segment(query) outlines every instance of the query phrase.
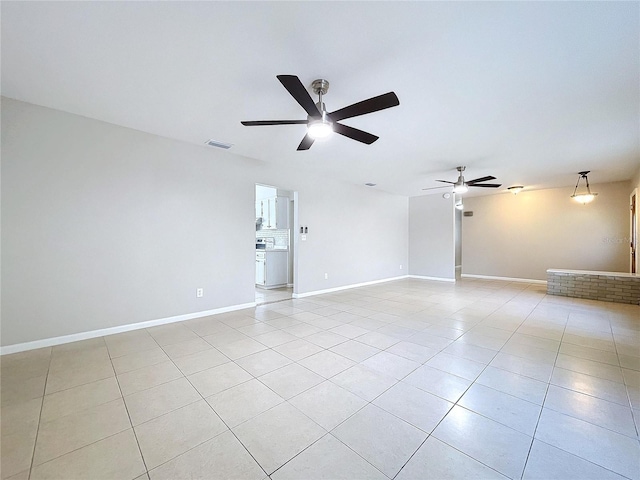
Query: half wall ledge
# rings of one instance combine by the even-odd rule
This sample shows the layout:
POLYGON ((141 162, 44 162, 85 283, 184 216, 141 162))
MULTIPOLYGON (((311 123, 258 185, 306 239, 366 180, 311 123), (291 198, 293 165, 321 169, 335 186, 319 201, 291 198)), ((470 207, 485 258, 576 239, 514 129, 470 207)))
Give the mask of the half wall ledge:
POLYGON ((636 274, 617 272, 609 272, 574 270, 547 269, 547 294, 604 301, 610 302, 640 305, 640 277, 636 274))

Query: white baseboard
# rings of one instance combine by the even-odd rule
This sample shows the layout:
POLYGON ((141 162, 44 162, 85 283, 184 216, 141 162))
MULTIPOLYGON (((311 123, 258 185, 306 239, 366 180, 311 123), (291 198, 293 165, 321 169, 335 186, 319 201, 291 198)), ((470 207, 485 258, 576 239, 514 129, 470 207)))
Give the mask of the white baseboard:
POLYGON ((530 279, 518 278, 507 277, 495 276, 479 275, 471 274, 461 274, 461 278, 471 278, 491 280, 497 280, 504 281, 525 283, 542 284, 547 284, 547 281, 543 280, 530 279))
POLYGON ((435 277, 430 276, 414 275, 409 275, 406 277, 411 278, 428 280, 437 281, 441 281, 446 282, 455 283, 455 278, 435 277))
POLYGON ((335 292, 365 286, 387 282, 407 278, 407 274, 403 276, 393 277, 384 279, 360 283, 343 286, 320 290, 302 293, 298 294, 294 293, 291 297, 295 299, 335 292))
POLYGON ((53 346, 109 335, 167 324, 218 314, 254 307, 257 305, 254 301, 249 303, 242 304, 205 311, 197 312, 147 321, 79 333, 22 343, 0 347, 0 355, 11 354, 41 348, 53 346))

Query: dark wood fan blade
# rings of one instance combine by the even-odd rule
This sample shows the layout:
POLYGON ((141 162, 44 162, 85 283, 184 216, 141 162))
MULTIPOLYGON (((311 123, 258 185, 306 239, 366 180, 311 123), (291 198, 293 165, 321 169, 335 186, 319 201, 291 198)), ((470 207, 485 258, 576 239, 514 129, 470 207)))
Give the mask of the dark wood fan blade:
POLYGON ((447 181, 441 180, 437 180, 435 181, 442 182, 451 184, 455 184, 456 182, 447 181))
POLYGON ((291 75, 278 75, 277 78, 293 97, 311 117, 317 118, 321 117, 321 115, 313 100, 306 89, 297 76, 291 75))
POLYGON ((394 92, 388 92, 388 93, 361 101, 338 110, 329 114, 329 117, 336 122, 344 119, 362 115, 374 112, 399 105, 399 100, 394 92))
POLYGON ((262 121, 241 121, 242 125, 249 126, 261 126, 278 125, 301 124, 306 124, 309 122, 306 120, 266 120, 262 121))
POLYGON ((466 183, 470 185, 476 183, 483 182, 496 179, 496 177, 490 176, 487 176, 483 177, 467 181, 466 183))
POLYGON ((302 140, 297 149, 299 151, 303 150, 307 150, 311 147, 314 142, 314 138, 313 138, 307 134, 302 140))
POLYGON ((367 144, 371 144, 376 141, 379 137, 355 128, 344 125, 338 123, 334 123, 333 128, 334 132, 342 135, 357 141, 367 144))
POLYGON ((501 186, 501 184, 468 184, 469 187, 476 187, 493 188, 497 188, 501 186))

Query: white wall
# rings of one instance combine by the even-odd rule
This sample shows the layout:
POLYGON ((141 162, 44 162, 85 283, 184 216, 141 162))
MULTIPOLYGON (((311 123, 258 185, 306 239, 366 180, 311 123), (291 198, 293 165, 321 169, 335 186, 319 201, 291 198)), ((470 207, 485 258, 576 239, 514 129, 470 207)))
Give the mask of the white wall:
MULTIPOLYGON (((299 224, 308 227, 307 240, 302 242, 297 232, 298 259, 296 283, 297 293, 327 289, 337 286, 395 277, 406 274, 408 243, 408 230, 407 197, 386 194, 364 187, 319 182, 311 177, 298 181, 298 208, 299 224), (326 272, 328 279, 323 278, 326 272)), ((300 232, 296 225, 295 231, 300 232)))
POLYGON ((453 196, 446 200, 440 195, 426 195, 409 198, 409 274, 414 275, 448 279, 455 279, 454 203, 453 196))
POLYGON ((640 193, 640 164, 637 171, 631 181, 631 186, 630 191, 632 191, 637 188, 640 193))
POLYGON ((256 183, 281 186, 299 192, 300 221, 309 227, 308 241, 299 244, 297 291, 302 293, 401 275, 399 264, 407 264, 408 223, 406 198, 310 176, 290 168, 275 169, 225 151, 178 142, 86 118, 2 98, 2 346, 254 302, 255 258, 254 196, 256 183), (195 298, 195 288, 204 287, 205 297, 195 298), (376 225, 376 236, 367 234, 376 225))
POLYGON ((256 193, 255 197, 257 202, 263 200, 275 197, 277 193, 277 189, 275 187, 260 185, 256 185, 256 193))
POLYGON ((463 274, 469 274, 545 280, 548 268, 627 272, 629 263, 627 238, 629 230, 629 182, 612 183, 591 185, 591 189, 599 194, 592 203, 585 205, 577 203, 570 198, 574 187, 560 188, 521 192, 517 195, 506 194, 465 198, 465 211, 473 211, 473 217, 463 217, 463 274))

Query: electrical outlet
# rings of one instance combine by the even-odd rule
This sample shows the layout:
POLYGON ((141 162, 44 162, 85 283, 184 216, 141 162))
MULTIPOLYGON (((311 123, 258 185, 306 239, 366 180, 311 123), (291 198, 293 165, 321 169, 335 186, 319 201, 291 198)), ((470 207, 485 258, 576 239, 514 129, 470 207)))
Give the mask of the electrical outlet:
POLYGON ((199 298, 203 297, 204 291, 203 293, 203 288, 198 288, 196 291, 196 297, 199 298))
POLYGON ((401 269, 403 269, 403 265, 401 263, 399 267, 401 269))
POLYGON ((325 280, 328 279, 328 273, 325 273, 324 276, 325 280))

